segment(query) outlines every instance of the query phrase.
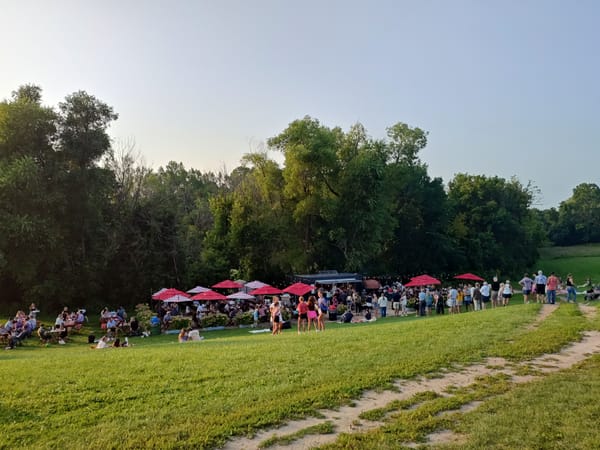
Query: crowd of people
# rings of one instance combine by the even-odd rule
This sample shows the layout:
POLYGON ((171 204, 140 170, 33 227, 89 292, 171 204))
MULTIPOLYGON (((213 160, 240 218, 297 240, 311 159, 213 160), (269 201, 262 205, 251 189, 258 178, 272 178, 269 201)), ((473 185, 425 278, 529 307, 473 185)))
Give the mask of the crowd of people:
MULTIPOLYGON (((283 328, 291 328, 291 321, 297 321, 297 334, 311 331, 320 332, 325 330, 327 318, 345 323, 367 322, 388 317, 389 311, 395 316, 405 316, 413 312, 418 316, 475 311, 508 306, 515 291, 510 280, 500 281, 496 275, 491 281, 456 283, 444 288, 436 286, 407 287, 398 282, 376 289, 359 291, 351 285, 335 287, 328 291, 323 287, 317 288, 308 295, 284 299, 274 295, 270 301, 260 298, 256 301, 194 303, 185 305, 185 311, 176 303, 158 303, 153 324, 161 327, 162 331, 169 330, 173 317, 181 314, 191 317, 190 328, 180 329, 178 337, 179 342, 203 340, 199 334, 200 322, 205 315, 221 313, 232 319, 240 313, 252 313, 253 327, 258 327, 261 322, 270 322, 272 335, 281 334, 283 328)), ((65 344, 71 332, 79 330, 87 321, 86 310, 82 308, 72 311, 66 306, 57 316, 53 326, 48 327, 37 321, 38 308, 32 302, 27 313, 21 309, 0 328, 0 338, 8 350, 14 348, 36 333, 42 343, 52 343, 65 344)), ((531 277, 527 273, 515 284, 522 291, 524 304, 532 302, 556 304, 558 294, 563 294, 566 302, 577 302, 577 288, 585 288, 585 300, 600 298, 600 292, 589 279, 582 286, 577 286, 571 273, 561 280, 553 271, 547 276, 540 270, 531 277)), ((148 330, 143 330, 135 316, 129 319, 125 307, 121 306, 114 311, 104 308, 100 314, 100 326, 105 335, 97 340, 92 335, 88 341, 94 348, 125 347, 129 345, 128 336, 149 336, 148 330)))

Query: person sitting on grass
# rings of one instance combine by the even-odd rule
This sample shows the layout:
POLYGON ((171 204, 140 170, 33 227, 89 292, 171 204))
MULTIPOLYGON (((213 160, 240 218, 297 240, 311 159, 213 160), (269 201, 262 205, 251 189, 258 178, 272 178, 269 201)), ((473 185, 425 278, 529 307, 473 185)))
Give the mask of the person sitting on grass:
POLYGON ((51 341, 52 335, 49 329, 45 328, 44 324, 42 322, 39 327, 37 333, 40 340, 43 344, 47 344, 51 341))
POLYGON ((66 344, 66 339, 68 335, 68 332, 66 328, 62 325, 55 325, 54 332, 58 337, 58 342, 61 346, 62 345, 66 344))
POLYGON ((179 343, 183 343, 188 341, 188 331, 183 328, 182 328, 179 333, 178 336, 178 341, 179 343))
POLYGON ((130 329, 130 335, 133 336, 139 336, 142 334, 139 323, 135 316, 132 316, 129 323, 130 329))
POLYGON ((350 309, 348 309, 342 314, 341 318, 341 322, 344 323, 351 323, 353 318, 353 315, 350 309))
POLYGON ((204 340, 204 336, 200 336, 199 331, 200 330, 195 329, 194 330, 190 330, 188 334, 188 341, 199 341, 204 340))
POLYGON ((90 348, 99 349, 104 349, 109 347, 108 340, 109 342, 109 340, 108 336, 105 335, 100 339, 96 345, 90 348))

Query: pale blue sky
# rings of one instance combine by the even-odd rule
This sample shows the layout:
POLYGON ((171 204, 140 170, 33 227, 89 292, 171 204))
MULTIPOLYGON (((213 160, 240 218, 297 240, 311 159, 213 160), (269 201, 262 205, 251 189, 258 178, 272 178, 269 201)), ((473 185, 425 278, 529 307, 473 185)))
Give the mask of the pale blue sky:
POLYGON ((0 98, 5 98, 22 83, 34 83, 42 86, 46 103, 55 105, 69 93, 83 88, 114 107, 121 116, 110 132, 117 139, 134 139, 148 164, 155 168, 174 160, 204 171, 236 168, 242 155, 283 130, 293 120, 309 114, 328 126, 348 127, 359 120, 374 137, 384 137, 386 127, 400 121, 429 130, 429 145, 420 156, 429 166, 431 175, 450 181, 456 172, 517 177, 525 184, 530 180, 543 191, 538 207, 556 206, 571 195, 572 189, 581 182, 598 182, 600 167, 600 57, 600 1, 399 1, 172 1, 0 0, 0 98))

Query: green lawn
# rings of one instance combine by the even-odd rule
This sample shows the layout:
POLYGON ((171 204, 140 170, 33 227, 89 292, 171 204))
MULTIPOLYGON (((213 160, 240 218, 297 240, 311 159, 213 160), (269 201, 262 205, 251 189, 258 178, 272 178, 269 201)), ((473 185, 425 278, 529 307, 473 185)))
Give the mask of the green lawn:
POLYGON ((535 270, 542 269, 546 275, 553 271, 561 278, 565 278, 568 273, 572 273, 575 278, 575 282, 579 285, 583 284, 587 278, 591 278, 593 282, 600 283, 600 244, 590 244, 590 245, 567 247, 549 247, 540 249, 540 258, 536 265, 535 270))
POLYGON ((555 350, 576 338, 586 322, 571 305, 563 305, 554 320, 535 330, 526 329, 540 307, 532 304, 475 313, 407 320, 390 318, 369 324, 331 324, 325 332, 298 336, 293 330, 278 336, 249 334, 246 330, 206 333, 207 340, 196 343, 178 344, 174 335, 132 340, 133 348, 96 350, 81 342, 41 348, 33 342, 19 349, 2 353, 0 376, 7 380, 0 402, 0 432, 7 447, 42 448, 81 448, 93 443, 91 448, 112 448, 118 435, 118 448, 211 448, 222 444, 230 435, 242 435, 295 418, 316 414, 317 409, 349 403, 366 389, 389 386, 393 380, 434 373, 443 367, 474 362, 492 354, 517 359, 555 350))
MULTIPOLYGON (((600 316, 588 321, 574 305, 563 304, 537 328, 529 328, 541 308, 536 304, 522 305, 522 297, 516 295, 510 307, 452 316, 417 318, 389 318, 368 324, 328 324, 325 332, 300 335, 288 329, 282 335, 250 334, 246 329, 204 333, 205 341, 178 345, 176 334, 132 339, 132 348, 95 350, 86 343, 87 333, 99 331, 89 327, 63 346, 42 347, 33 339, 15 350, 0 353, 0 375, 5 380, 0 397, 0 448, 36 449, 219 448, 230 436, 242 436, 298 418, 318 415, 318 409, 350 404, 366 390, 391 387, 394 379, 435 376, 444 369, 480 361, 489 356, 501 356, 517 362, 558 350, 579 338, 583 330, 600 330, 600 316)), ((465 434, 467 441, 455 448, 594 448, 592 443, 600 442, 600 429, 591 425, 600 410, 600 359, 596 357, 580 366, 518 387, 500 376, 477 381, 451 398, 428 392, 404 405, 392 404, 386 410, 392 417, 384 427, 370 432, 342 435, 327 448, 398 448, 398 442, 410 439, 420 443, 431 430, 448 429, 465 434), (475 413, 441 415, 475 399, 485 402, 475 413)), ((568 264, 578 280, 584 276, 576 267, 584 267, 600 275, 600 255, 549 257, 547 253, 538 265, 546 272, 554 270, 550 264, 568 264)), ((329 433, 332 427, 325 423, 301 433, 329 433)), ((372 411, 373 418, 385 412, 372 411)))

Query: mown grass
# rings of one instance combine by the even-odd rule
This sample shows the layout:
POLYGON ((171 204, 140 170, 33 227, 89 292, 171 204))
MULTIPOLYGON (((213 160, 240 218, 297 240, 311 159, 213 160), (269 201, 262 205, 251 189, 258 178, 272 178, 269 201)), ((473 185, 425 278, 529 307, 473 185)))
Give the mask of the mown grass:
POLYGON ((597 392, 600 392, 600 356, 596 355, 574 368, 548 376, 539 381, 516 387, 484 404, 476 410, 465 415, 453 423, 452 428, 456 431, 469 436, 468 441, 457 445, 445 445, 443 449, 501 449, 516 448, 539 449, 596 449, 600 440, 600 429, 597 425, 600 409, 597 392))
MULTIPOLYGON (((27 448, 114 448, 211 448, 222 445, 229 436, 252 434, 259 429, 280 424, 286 420, 317 414, 317 410, 349 403, 367 389, 390 387, 393 380, 438 372, 446 367, 478 361, 496 351, 497 343, 513 339, 515 332, 531 322, 539 309, 538 305, 522 305, 490 311, 407 321, 391 318, 370 324, 330 325, 325 332, 299 336, 293 331, 279 336, 236 334, 228 336, 215 334, 201 343, 176 344, 176 335, 133 341, 136 346, 126 349, 91 350, 86 344, 21 349, 1 354, 0 374, 7 382, 0 398, 0 431, 4 446, 27 448)), ((536 345, 536 351, 546 351, 548 347, 536 345)))
MULTIPOLYGON (((480 361, 487 356, 501 356, 517 361, 558 350, 569 342, 579 339, 582 329, 600 329, 600 317, 585 319, 573 305, 563 305, 535 329, 527 329, 539 311, 539 304, 521 305, 521 296, 515 296, 510 307, 452 316, 404 319, 390 318, 369 324, 329 324, 327 331, 299 336, 293 330, 280 336, 250 335, 245 329, 205 333, 205 342, 178 344, 174 335, 132 340, 133 348, 123 349, 91 350, 85 342, 88 328, 65 346, 41 347, 33 340, 16 350, 0 354, 0 375, 5 380, 0 397, 0 448, 216 448, 233 436, 250 435, 261 429, 306 416, 319 416, 318 410, 352 403, 364 390, 391 388, 394 380, 419 376, 432 377, 456 366, 480 361)), ((365 413, 363 420, 386 420, 384 429, 340 438, 333 448, 398 448, 400 437, 421 441, 429 431, 449 427, 468 434, 470 448, 512 448, 515 441, 518 448, 545 448, 541 438, 557 439, 555 429, 560 431, 558 448, 593 448, 587 444, 599 441, 596 432, 580 431, 588 425, 574 418, 582 409, 582 419, 590 422, 599 399, 597 381, 600 363, 597 358, 562 378, 558 376, 542 382, 514 389, 504 380, 489 380, 468 392, 453 392, 453 398, 439 397, 412 399, 420 405, 406 412, 404 402, 365 413), (474 400, 501 395, 498 400, 486 401, 485 420, 478 426, 478 415, 438 415, 474 400), (563 415, 562 401, 569 407, 566 425, 557 425, 551 413, 563 415), (524 439, 530 422, 521 419, 529 417, 536 421, 533 437, 524 439), (577 388, 571 402, 572 383, 583 383, 585 390, 577 388)), ((600 259, 590 256, 551 258, 546 253, 537 266, 546 271, 573 272, 578 282, 590 273, 600 273, 600 259), (546 266, 552 262, 565 266, 546 266)), ((294 440, 302 436, 281 437, 294 440)))
POLYGON ((535 270, 541 269, 547 274, 554 272, 559 276, 564 278, 569 273, 573 274, 578 285, 583 285, 585 281, 589 278, 596 283, 600 283, 600 244, 590 244, 588 245, 565 247, 547 247, 539 250, 540 258, 536 264, 535 270))

